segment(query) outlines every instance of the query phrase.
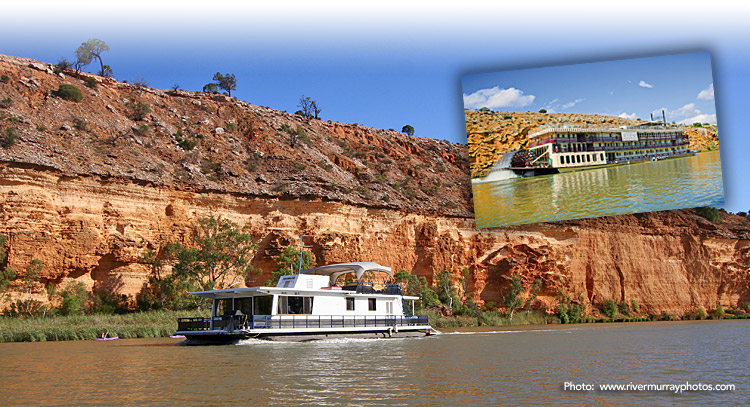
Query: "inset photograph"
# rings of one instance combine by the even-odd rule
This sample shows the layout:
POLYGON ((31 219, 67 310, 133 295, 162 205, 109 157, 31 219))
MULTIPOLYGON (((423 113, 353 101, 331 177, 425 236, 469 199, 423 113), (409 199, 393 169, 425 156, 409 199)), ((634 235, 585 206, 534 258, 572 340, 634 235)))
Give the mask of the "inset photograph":
POLYGON ((694 207, 723 205, 724 200, 711 57, 707 51, 642 58, 467 75, 461 77, 471 169, 476 228, 483 228, 694 207))

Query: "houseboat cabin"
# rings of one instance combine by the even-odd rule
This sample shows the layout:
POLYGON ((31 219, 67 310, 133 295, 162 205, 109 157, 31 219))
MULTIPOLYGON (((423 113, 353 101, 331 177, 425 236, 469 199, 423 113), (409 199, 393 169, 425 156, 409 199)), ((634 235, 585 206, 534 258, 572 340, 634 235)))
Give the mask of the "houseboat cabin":
POLYGON ((427 317, 414 315, 414 303, 419 297, 403 295, 400 286, 394 283, 391 269, 372 262, 358 262, 331 265, 305 270, 299 274, 282 276, 275 287, 234 288, 196 292, 190 294, 213 300, 211 318, 179 318, 177 335, 184 335, 190 340, 225 342, 246 338, 253 338, 277 340, 307 340, 338 336, 382 337, 428 335, 432 332, 427 317))

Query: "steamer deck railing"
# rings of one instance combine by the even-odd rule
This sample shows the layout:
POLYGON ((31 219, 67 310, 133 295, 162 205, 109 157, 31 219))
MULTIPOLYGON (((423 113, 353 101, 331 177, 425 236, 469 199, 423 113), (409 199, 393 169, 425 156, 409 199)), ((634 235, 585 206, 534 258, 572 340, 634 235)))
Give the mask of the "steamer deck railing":
POLYGON ((234 315, 209 318, 198 317, 178 318, 178 331, 232 331, 239 330, 305 328, 339 328, 398 327, 421 326, 428 325, 428 316, 424 315, 412 316, 359 316, 327 315, 315 316, 311 315, 295 316, 282 316, 260 315, 253 316, 245 315, 234 315), (210 326, 213 318, 213 327, 210 326))

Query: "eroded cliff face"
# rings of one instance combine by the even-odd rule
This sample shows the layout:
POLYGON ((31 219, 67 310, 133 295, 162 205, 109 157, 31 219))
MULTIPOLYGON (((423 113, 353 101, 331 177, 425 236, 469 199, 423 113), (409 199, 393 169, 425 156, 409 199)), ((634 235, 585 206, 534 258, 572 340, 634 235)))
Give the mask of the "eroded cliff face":
POLYGON ((655 313, 666 311, 676 315, 701 307, 712 310, 718 304, 732 308, 750 299, 750 243, 747 222, 727 214, 722 228, 686 210, 533 225, 490 230, 476 230, 471 219, 413 214, 388 209, 360 207, 344 203, 250 198, 223 193, 181 191, 98 177, 67 177, 56 172, 4 165, 0 174, 0 233, 10 236, 8 266, 22 271, 33 257, 44 262, 42 281, 63 284, 73 280, 82 281, 92 290, 113 290, 134 296, 146 281, 149 270, 140 257, 149 249, 158 249, 168 242, 182 241, 200 216, 220 215, 248 228, 258 244, 253 263, 265 273, 248 278, 246 285, 264 284, 280 252, 303 234, 312 235, 312 251, 317 265, 357 260, 373 261, 432 279, 441 270, 450 270, 457 282, 464 268, 470 269, 469 289, 473 298, 498 302, 510 276, 518 272, 528 287, 538 277, 544 282, 538 305, 552 310, 559 290, 576 298, 583 294, 587 303, 598 305, 606 299, 639 302, 642 312, 655 313))
MULTIPOLYGON (((264 273, 247 277, 246 285, 265 284, 280 252, 304 234, 312 236, 312 252, 317 265, 353 261, 372 261, 432 279, 440 270, 449 270, 457 281, 465 268, 469 270, 468 290, 475 299, 499 302, 511 276, 517 272, 528 286, 538 277, 544 284, 536 305, 552 310, 559 292, 598 306, 604 299, 636 300, 644 313, 670 312, 674 315, 702 308, 734 307, 750 299, 750 228, 746 219, 724 214, 719 224, 711 223, 687 210, 483 230, 475 230, 471 208, 468 152, 465 147, 445 142, 402 135, 397 132, 304 118, 224 97, 179 91, 171 93, 100 79, 96 90, 84 86, 81 78, 48 72, 49 64, 0 55, 0 68, 11 80, 0 84, 0 100, 12 99, 1 111, 0 126, 15 128, 19 137, 13 145, 0 148, 0 234, 8 236, 6 265, 22 273, 33 258, 43 261, 42 282, 64 285, 74 280, 84 282, 91 291, 110 290, 132 296, 142 289, 150 270, 140 259, 149 249, 157 250, 170 242, 183 242, 200 216, 219 215, 247 227, 258 244, 252 263, 264 273), (50 94, 62 83, 74 83, 85 91, 82 103, 61 100, 50 94), (132 114, 132 102, 150 105, 152 112, 139 119, 132 114)), ((40 291, 32 294, 40 301, 47 301, 40 291)))

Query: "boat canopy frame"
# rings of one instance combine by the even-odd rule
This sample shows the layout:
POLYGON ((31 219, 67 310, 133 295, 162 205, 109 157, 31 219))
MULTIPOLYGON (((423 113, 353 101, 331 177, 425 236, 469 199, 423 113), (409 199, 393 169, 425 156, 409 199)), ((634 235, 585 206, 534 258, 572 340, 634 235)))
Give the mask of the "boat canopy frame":
POLYGON ((374 262, 354 262, 350 263, 343 263, 327 265, 301 271, 301 274, 329 276, 330 284, 334 284, 340 276, 351 273, 356 275, 357 280, 361 280, 362 276, 368 271, 373 271, 386 273, 392 280, 393 278, 392 268, 380 265, 374 262))

